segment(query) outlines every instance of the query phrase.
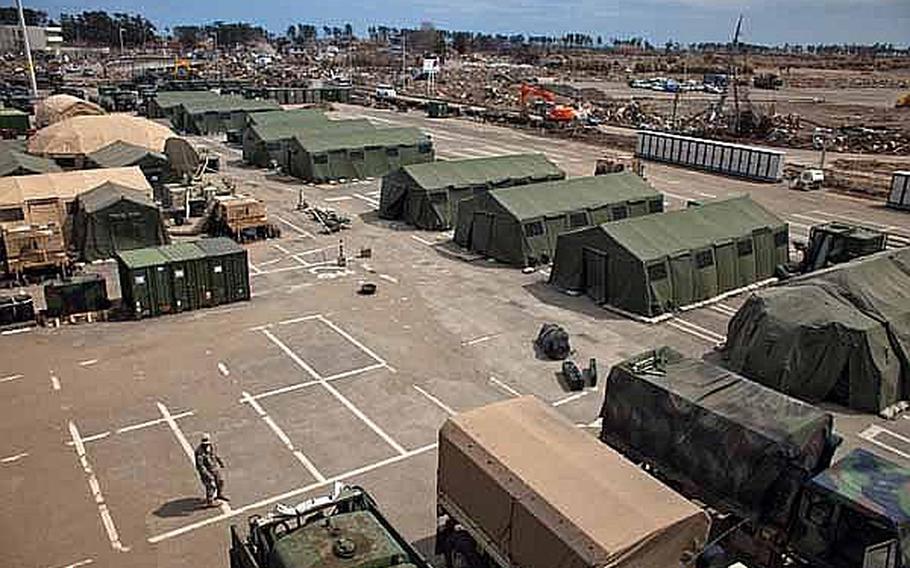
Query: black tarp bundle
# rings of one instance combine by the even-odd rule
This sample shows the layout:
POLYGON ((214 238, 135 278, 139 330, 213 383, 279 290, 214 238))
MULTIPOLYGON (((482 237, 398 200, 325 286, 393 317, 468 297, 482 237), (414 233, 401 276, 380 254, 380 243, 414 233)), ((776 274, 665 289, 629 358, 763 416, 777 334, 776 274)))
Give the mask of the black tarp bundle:
POLYGON ((878 412, 909 396, 910 387, 910 248, 881 254, 791 281, 786 285, 755 293, 743 306, 729 324, 724 355, 729 366, 749 377, 782 392, 810 401, 830 400, 860 411, 878 412))
POLYGON ((833 432, 833 419, 830 414, 703 361, 688 358, 667 347, 644 353, 615 365, 608 376, 605 399, 602 409, 602 440, 635 460, 652 464, 669 481, 682 486, 684 495, 695 497, 720 510, 726 510, 757 523, 786 528, 803 483, 829 466, 838 441, 833 432))

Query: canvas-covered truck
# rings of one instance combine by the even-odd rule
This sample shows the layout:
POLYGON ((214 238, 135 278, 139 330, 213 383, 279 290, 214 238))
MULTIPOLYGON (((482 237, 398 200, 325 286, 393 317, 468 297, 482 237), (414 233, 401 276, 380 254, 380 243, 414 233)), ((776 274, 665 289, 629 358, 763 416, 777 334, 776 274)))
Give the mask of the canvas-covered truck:
POLYGON ((681 568, 692 564, 706 542, 711 519, 702 510, 566 419, 552 407, 533 397, 519 397, 455 415, 442 426, 439 436, 437 484, 438 527, 435 553, 445 556, 449 568, 681 568))
POLYGON ((231 527, 230 568, 432 568, 426 561, 395 529, 382 514, 373 498, 364 489, 336 484, 333 495, 309 500, 295 507, 278 506, 274 512, 266 516, 250 517, 247 537, 242 538, 236 525, 231 527))
POLYGON ((857 448, 831 467, 832 459, 841 441, 834 431, 831 414, 706 362, 689 358, 667 347, 637 355, 614 366, 608 376, 603 409, 601 439, 689 498, 704 504, 715 520, 711 541, 723 562, 706 566, 727 566, 731 560, 742 560, 749 565, 773 568, 789 565, 823 568, 910 568, 910 471, 867 451, 857 448))

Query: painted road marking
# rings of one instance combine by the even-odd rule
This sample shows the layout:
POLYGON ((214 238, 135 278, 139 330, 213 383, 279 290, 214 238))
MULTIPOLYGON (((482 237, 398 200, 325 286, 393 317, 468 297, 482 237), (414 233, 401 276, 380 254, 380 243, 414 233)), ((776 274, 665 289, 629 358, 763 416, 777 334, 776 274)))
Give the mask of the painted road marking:
POLYGON ((78 363, 80 366, 84 367, 91 366, 95 364, 100 360, 96 359, 88 359, 90 360, 85 360, 78 363))
POLYGON ((61 568, 77 568, 91 564, 95 561, 91 558, 86 558, 86 559, 76 562, 60 567, 61 568))
POLYGON ((371 205, 375 207, 379 207, 379 202, 375 199, 366 196, 359 193, 354 193, 354 197, 366 202, 371 205))
POLYGON ((493 339, 497 337, 502 334, 496 333, 473 338, 462 342, 462 346, 469 346, 478 344, 486 342, 493 339))
MULTIPOLYGON (((162 415, 163 420, 165 421, 171 430, 188 459, 195 474, 196 470, 195 452, 177 423, 174 417, 166 406, 160 401, 156 403, 158 408, 162 415)), ((231 509, 229 504, 224 501, 220 501, 220 509, 225 513, 229 513, 231 509)))
POLYGON ((61 389, 61 384, 58 377, 55 374, 51 373, 50 378, 51 383, 54 391, 60 391, 61 389))
POLYGON ((9 330, 3 330, 0 334, 5 336, 10 335, 15 335, 23 333, 27 333, 34 329, 34 327, 28 327, 24 328, 21 328, 9 330))
POLYGON ((266 412, 262 406, 247 392, 243 390, 243 401, 251 406, 256 413, 260 416, 278 438, 304 467, 309 472, 312 477, 320 482, 325 482, 326 478, 304 454, 300 450, 296 449, 288 436, 266 412))
MULTIPOLYGON (((135 424, 120 428, 114 431, 118 434, 125 433, 161 424, 167 421, 163 418, 159 418, 135 424)), ((175 420, 194 415, 194 411, 185 411, 180 413, 174 414, 171 417, 175 420)))
POLYGON ((21 379, 25 376, 21 374, 13 374, 15 375, 11 375, 1 378, 0 379, 0 383, 12 382, 13 381, 21 379))
POLYGON ((329 197, 324 199, 324 201, 331 203, 335 202, 346 201, 353 199, 351 196, 337 196, 335 197, 329 197))
POLYGON ((284 218, 280 216, 276 216, 277 219, 291 228, 300 234, 306 236, 310 238, 315 238, 315 235, 308 231, 299 227, 293 223, 284 218))
POLYGON ((385 274, 379 274, 379 278, 395 284, 399 283, 398 279, 392 276, 385 274))
POLYGON ((149 544, 156 544, 222 521, 228 520, 236 516, 277 503, 320 489, 331 486, 338 482, 346 481, 350 479, 405 460, 436 449, 438 444, 434 443, 349 471, 329 478, 322 482, 318 482, 276 495, 260 501, 237 508, 228 513, 212 517, 148 538, 149 544))
POLYGON ((688 327, 677 318, 666 321, 667 325, 685 333, 712 344, 722 343, 723 341, 718 340, 716 335, 712 332, 709 334, 704 334, 699 331, 688 327))
POLYGON ((100 485, 88 459, 83 442, 77 427, 73 421, 69 421, 68 426, 72 441, 81 465, 87 478, 90 489, 96 503, 101 520, 113 549, 120 552, 128 552, 129 548, 122 544, 116 527, 101 490, 100 485))
POLYGON ((13 455, 0 459, 0 463, 6 464, 13 463, 22 459, 28 456, 28 452, 21 452, 21 453, 13 455))
POLYGON ((263 271, 262 270, 251 262, 248 262, 248 265, 251 271, 255 274, 261 273, 263 271))
MULTIPOLYGON (((408 453, 403 447, 383 430, 339 391, 314 370, 314 369, 278 338, 267 329, 263 329, 261 332, 309 375, 316 380, 334 397, 345 406, 348 410, 362 421, 401 455, 408 453)), ((320 320, 328 324, 340 333, 384 365, 384 361, 361 344, 332 324, 327 319, 318 316, 320 320)))
POLYGON ((219 361, 217 364, 217 367, 219 371, 222 375, 226 377, 230 375, 230 371, 225 363, 219 361))
POLYGON ((279 244, 275 243, 271 245, 273 246, 273 248, 286 255, 288 255, 292 254, 288 249, 279 244))
POLYGON ((522 394, 514 388, 498 379, 494 376, 490 376, 489 379, 490 382, 506 392, 513 396, 518 397, 522 396, 522 394))
POLYGON ((593 392, 596 392, 596 390, 586 390, 581 392, 575 393, 558 400, 551 403, 553 407, 558 407, 580 399, 584 397, 593 392))
POLYGON ((453 409, 444 403, 439 399, 417 385, 416 384, 412 387, 416 390, 431 402, 448 414, 453 415, 458 414, 453 409))
POLYGON ((427 246, 435 246, 435 243, 432 242, 422 238, 416 235, 411 235, 411 238, 416 241, 427 246))
POLYGON ((878 446, 907 459, 910 459, 910 454, 891 445, 881 440, 877 439, 879 435, 883 435, 889 436, 906 444, 910 447, 910 438, 873 424, 871 425, 862 432, 858 434, 858 436, 878 446))

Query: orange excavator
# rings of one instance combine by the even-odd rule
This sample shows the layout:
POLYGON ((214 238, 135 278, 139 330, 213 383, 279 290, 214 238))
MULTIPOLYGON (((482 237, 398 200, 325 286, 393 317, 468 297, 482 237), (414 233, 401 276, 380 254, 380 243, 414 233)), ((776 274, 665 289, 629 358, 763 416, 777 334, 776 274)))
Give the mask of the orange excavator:
POLYGON ((545 119, 553 122, 565 124, 576 120, 577 116, 577 112, 571 107, 556 103, 556 95, 552 92, 539 86, 528 84, 522 84, 520 88, 520 101, 523 108, 527 109, 531 102, 542 106, 545 119))

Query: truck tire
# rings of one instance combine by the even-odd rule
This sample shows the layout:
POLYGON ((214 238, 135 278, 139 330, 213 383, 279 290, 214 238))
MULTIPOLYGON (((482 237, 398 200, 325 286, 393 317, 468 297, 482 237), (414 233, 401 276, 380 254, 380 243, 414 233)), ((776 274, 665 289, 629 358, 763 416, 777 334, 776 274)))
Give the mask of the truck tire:
POLYGON ((448 540, 446 549, 445 558, 447 568, 485 568, 486 564, 480 554, 478 553, 475 541, 469 534, 461 530, 452 533, 448 540))

